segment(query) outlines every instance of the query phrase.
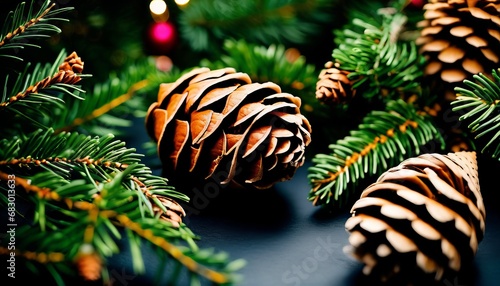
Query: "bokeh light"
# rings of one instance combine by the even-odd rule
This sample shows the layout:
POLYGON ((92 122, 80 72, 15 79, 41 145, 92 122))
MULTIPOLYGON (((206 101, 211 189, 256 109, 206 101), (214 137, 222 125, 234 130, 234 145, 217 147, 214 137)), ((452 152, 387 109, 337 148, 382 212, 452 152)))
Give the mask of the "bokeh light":
POLYGON ((161 15, 166 12, 167 8, 167 4, 162 0, 152 0, 149 6, 151 13, 158 15, 161 15))
POLYGON ((180 6, 186 5, 189 1, 190 0, 175 0, 175 3, 180 6))
POLYGON ((151 34, 155 42, 166 42, 171 41, 174 35, 174 29, 170 23, 166 22, 158 22, 160 23, 155 23, 155 24, 152 28, 151 34))

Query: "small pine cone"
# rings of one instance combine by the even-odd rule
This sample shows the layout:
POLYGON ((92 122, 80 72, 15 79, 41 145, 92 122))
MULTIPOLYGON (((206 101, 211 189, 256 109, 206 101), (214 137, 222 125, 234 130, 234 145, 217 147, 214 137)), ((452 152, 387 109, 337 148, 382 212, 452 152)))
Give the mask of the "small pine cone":
POLYGON ((85 280, 90 281, 97 281, 101 276, 102 264, 102 260, 100 256, 95 252, 93 246, 89 244, 83 244, 80 248, 77 256, 75 262, 79 273, 85 280))
POLYGON ((433 79, 435 83, 443 86, 444 90, 454 94, 453 89, 458 83, 479 73, 490 74, 492 70, 498 66, 500 58, 500 0, 431 0, 425 7, 424 20, 418 24, 423 29, 417 43, 420 47, 420 51, 427 59, 425 75, 433 79))
POLYGON ((161 209, 157 204, 153 205, 153 210, 155 215, 159 215, 160 219, 170 222, 175 227, 179 227, 182 222, 182 218, 186 216, 185 212, 181 205, 175 201, 169 198, 162 196, 156 196, 159 202, 166 208, 166 212, 161 209))
POLYGON ((320 101, 326 104, 336 104, 348 102, 355 94, 355 90, 352 89, 351 82, 347 77, 349 72, 335 68, 333 62, 330 61, 325 64, 325 68, 321 71, 316 84, 316 98, 320 101))
POLYGON ((366 188, 359 199, 353 206, 351 211, 352 215, 346 222, 345 226, 350 235, 349 239, 350 245, 346 247, 346 252, 365 264, 364 273, 382 280, 397 281, 399 285, 405 279, 422 279, 422 281, 437 281, 455 274, 467 263, 472 261, 485 230, 485 209, 479 185, 475 152, 462 151, 445 155, 437 154, 426 154, 406 160, 382 174, 376 182, 366 188))
POLYGON ((164 167, 165 174, 174 180, 213 179, 218 183, 263 189, 273 186, 276 182, 288 180, 293 176, 297 168, 303 165, 305 149, 310 142, 311 127, 308 120, 300 113, 301 99, 287 93, 282 93, 280 87, 273 83, 253 83, 247 74, 237 72, 231 68, 212 70, 205 68, 198 68, 184 75, 175 82, 160 85, 158 101, 150 106, 146 119, 146 128, 151 138, 158 142, 158 153, 164 167))

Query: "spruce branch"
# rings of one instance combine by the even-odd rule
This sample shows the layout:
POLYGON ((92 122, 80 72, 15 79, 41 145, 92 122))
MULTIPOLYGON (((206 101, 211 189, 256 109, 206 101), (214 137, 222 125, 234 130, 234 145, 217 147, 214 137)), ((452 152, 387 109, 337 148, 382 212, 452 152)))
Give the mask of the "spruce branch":
MULTIPOLYGON (((185 196, 176 192, 166 179, 152 175, 149 169, 140 163, 137 154, 112 137, 91 137, 78 134, 61 133, 57 134, 44 130, 40 130, 25 138, 17 138, 14 143, 5 139, 0 142, 1 147, 12 145, 17 146, 0 155, 0 195, 2 203, 6 203, 8 190, 6 185, 13 176, 18 203, 22 201, 34 209, 33 221, 34 225, 26 224, 17 229, 16 236, 21 237, 16 246, 23 253, 31 252, 33 257, 42 257, 53 253, 57 259, 34 259, 33 263, 37 263, 54 269, 54 279, 64 281, 60 274, 69 261, 85 280, 94 280, 104 277, 106 259, 121 251, 116 241, 121 240, 123 231, 132 230, 130 245, 133 249, 140 249, 138 244, 142 238, 167 253, 186 269, 215 283, 231 283, 237 276, 228 267, 227 255, 207 262, 194 241, 198 238, 179 220, 185 213, 175 199, 188 200, 185 196), (63 258, 56 253, 65 253, 63 258), (51 146, 42 149, 38 146, 51 146)), ((133 258, 134 269, 139 274, 144 272, 143 260, 138 253, 133 258)))
POLYGON ((429 117, 417 112, 412 104, 407 103, 402 100, 388 101, 386 111, 372 111, 365 117, 357 130, 351 130, 350 135, 329 146, 331 154, 316 154, 312 160, 313 166, 309 167, 308 178, 312 187, 307 198, 315 205, 328 206, 334 208, 343 208, 350 200, 360 180, 372 176, 379 175, 386 169, 409 157, 421 152, 420 147, 434 140, 438 140, 441 144, 441 148, 444 148, 444 142, 440 133, 429 117))
MULTIPOLYGON (((95 102, 103 101, 100 95, 111 95, 109 101, 105 102, 100 106, 95 106, 93 109, 89 108, 90 96, 86 102, 81 104, 82 109, 75 109, 78 110, 82 110, 87 111, 87 114, 80 114, 80 117, 76 117, 68 124, 56 130, 56 134, 63 131, 72 131, 79 127, 104 115, 110 113, 114 109, 131 99, 135 92, 147 86, 149 82, 146 80, 142 80, 132 84, 126 92, 113 98, 114 93, 107 93, 103 94, 99 93, 92 96, 101 100, 95 102)), ((128 126, 128 123, 124 118, 122 123, 119 118, 114 118, 115 125, 122 126, 128 126)), ((70 112, 73 110, 69 110, 66 114, 67 116, 72 115, 74 118, 77 112, 70 112)), ((66 124, 67 120, 62 120, 58 123, 66 124)), ((112 86, 115 83, 111 83, 112 86)), ((69 119, 68 117, 64 119, 69 119)))
POLYGON ((48 37, 52 34, 56 34, 61 32, 60 28, 51 23, 54 21, 68 21, 68 19, 56 17, 60 14, 72 10, 72 8, 60 8, 54 9, 55 5, 49 0, 45 0, 39 8, 35 12, 35 1, 31 1, 26 12, 26 2, 20 2, 14 11, 10 11, 0 32, 0 57, 6 57, 21 61, 24 59, 11 53, 17 53, 18 49, 23 49, 26 47, 41 47, 29 41, 48 37))
POLYGON ((423 74, 423 66, 425 59, 420 55, 414 42, 402 40, 400 34, 404 31, 407 18, 403 13, 395 9, 379 9, 377 17, 372 17, 371 14, 361 18, 355 18, 343 28, 334 31, 337 46, 332 53, 333 60, 338 69, 348 72, 348 77, 352 83, 352 88, 357 90, 357 94, 361 94, 363 98, 370 100, 376 97, 384 101, 402 98, 414 93, 421 93, 419 81, 423 74))
POLYGON ((468 127, 469 131, 475 135, 474 139, 485 139, 481 152, 484 153, 489 153, 492 158, 498 159, 500 154, 500 116, 499 112, 500 104, 500 77, 499 75, 500 69, 492 70, 491 78, 481 73, 473 76, 474 81, 470 80, 464 80, 465 87, 456 87, 455 90, 457 96, 451 103, 453 111, 465 111, 465 113, 459 117, 459 121, 469 122, 468 127))
POLYGON ((155 91, 162 82, 172 82, 179 72, 176 68, 169 72, 163 72, 157 69, 153 58, 147 58, 143 60, 135 62, 122 71, 111 73, 106 81, 101 83, 97 83, 86 89, 86 96, 84 102, 75 98, 70 98, 66 101, 69 108, 58 109, 56 113, 58 116, 51 118, 49 125, 53 127, 57 133, 65 131, 80 131, 84 130, 92 134, 101 135, 105 135, 111 133, 118 135, 123 132, 120 128, 131 126, 130 115, 137 117, 143 117, 147 110, 149 102, 156 100, 150 95, 158 93, 155 91))
MULTIPOLYGON (((8 128, 3 128, 0 133, 5 136, 16 133, 20 130, 34 130, 28 126, 35 126, 38 128, 48 128, 47 122, 46 118, 50 118, 49 114, 54 114, 54 110, 58 108, 66 108, 65 103, 65 97, 74 98, 78 100, 83 100, 81 93, 85 92, 77 85, 83 77, 89 76, 82 74, 84 64, 80 57, 74 52, 66 56, 64 49, 62 50, 53 64, 36 64, 30 74, 28 71, 29 64, 24 72, 18 75, 13 85, 3 90, 0 103, 0 118, 13 122, 8 128)), ((8 87, 8 79, 4 85, 8 87)))
MULTIPOLYGON (((42 170, 48 170, 60 175, 66 179, 70 179, 77 174, 81 176, 91 176, 95 181, 104 182, 110 179, 110 174, 123 171, 132 164, 140 164, 141 168, 135 169, 130 178, 131 183, 123 186, 130 191, 135 189, 149 191, 145 196, 149 196, 154 202, 154 195, 160 195, 183 200, 188 200, 187 196, 175 191, 174 187, 170 186, 166 179, 153 175, 150 169, 139 163, 142 155, 135 153, 135 149, 126 147, 125 142, 114 139, 114 135, 100 136, 88 136, 83 134, 63 132, 55 135, 52 129, 44 130, 40 129, 27 136, 0 140, 0 170, 10 170, 14 172, 26 172, 30 173, 42 170), (50 146, 50 148, 42 148, 42 146, 50 146)), ((161 202, 158 207, 166 209, 161 202)))
MULTIPOLYGON (((81 79, 80 75, 83 70, 83 63, 76 53, 74 52, 65 58, 63 63, 59 65, 58 72, 51 76, 47 76, 41 80, 36 79, 50 70, 44 69, 39 70, 39 72, 26 77, 28 81, 32 82, 38 80, 25 89, 10 97, 6 101, 6 93, 4 92, 2 100, 0 103, 0 107, 4 108, 16 102, 19 102, 28 97, 36 95, 42 90, 48 90, 49 88, 56 89, 60 88, 55 84, 65 84, 70 86, 78 83, 81 79)), ((75 94, 71 93, 71 95, 76 96, 75 94)), ((50 71, 52 71, 51 67, 50 71)))

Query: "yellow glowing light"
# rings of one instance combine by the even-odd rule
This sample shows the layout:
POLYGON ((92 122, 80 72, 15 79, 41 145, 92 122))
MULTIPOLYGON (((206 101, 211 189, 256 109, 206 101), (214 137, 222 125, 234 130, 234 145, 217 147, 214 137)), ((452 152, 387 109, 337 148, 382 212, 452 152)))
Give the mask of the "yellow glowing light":
POLYGON ((162 15, 167 10, 167 6, 164 0, 152 0, 149 6, 151 13, 158 15, 162 15))
POLYGON ((185 5, 190 1, 188 0, 175 0, 175 3, 181 6, 184 5, 185 5))

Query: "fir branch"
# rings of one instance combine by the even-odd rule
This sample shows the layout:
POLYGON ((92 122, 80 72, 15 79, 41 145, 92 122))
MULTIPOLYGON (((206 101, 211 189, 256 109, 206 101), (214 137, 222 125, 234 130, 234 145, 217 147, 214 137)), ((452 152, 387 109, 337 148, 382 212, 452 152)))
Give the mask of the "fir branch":
POLYGON ((10 12, 6 18, 4 25, 0 32, 0 57, 6 57, 21 61, 22 58, 5 52, 16 53, 18 49, 22 49, 26 47, 41 47, 30 42, 31 39, 45 38, 52 34, 62 32, 58 27, 48 22, 51 21, 67 21, 67 19, 56 17, 59 14, 72 10, 72 8, 63 8, 53 9, 56 5, 49 0, 45 0, 37 11, 34 11, 35 1, 31 1, 27 12, 26 10, 26 3, 22 2, 17 6, 15 10, 10 12))
MULTIPOLYGON (((63 132, 55 135, 52 129, 47 130, 39 130, 23 138, 17 138, 0 140, 0 171, 5 168, 15 171, 33 172, 45 169, 56 173, 66 178, 70 178, 76 174, 86 176, 90 174, 97 180, 103 182, 107 181, 111 173, 122 171, 132 164, 139 164, 142 155, 135 153, 135 149, 125 147, 125 143, 114 139, 114 135, 100 136, 87 136, 83 134, 63 132), (40 148, 40 146, 50 146, 50 148, 40 148)), ((166 179, 152 175, 151 170, 142 164, 142 168, 137 168, 131 175, 135 178, 131 181, 138 179, 150 188, 149 192, 154 194, 158 192, 163 195, 187 201, 188 197, 176 191, 169 185, 166 179)), ((135 185, 131 186, 126 185, 127 189, 133 190, 135 185)))
POLYGON ((473 76, 474 81, 468 80, 464 80, 465 87, 456 87, 455 90, 457 97, 450 103, 453 107, 452 111, 465 111, 465 113, 459 117, 459 121, 469 121, 468 128, 471 133, 475 135, 476 140, 485 138, 485 143, 481 151, 483 153, 489 153, 492 158, 500 159, 500 113, 498 112, 500 108, 500 77, 499 75, 500 69, 492 70, 491 78, 481 73, 473 76))
POLYGON ((191 3, 183 10, 179 20, 180 24, 180 33, 191 45, 194 50, 202 51, 212 49, 217 49, 217 43, 229 38, 238 38, 267 45, 271 43, 286 43, 301 44, 305 43, 321 30, 321 25, 331 20, 330 10, 332 6, 331 1, 316 0, 312 1, 295 0, 287 1, 232 1, 208 0, 191 3))
POLYGON ((125 227, 133 231, 138 235, 164 250, 183 265, 190 271, 203 276, 208 279, 208 280, 218 284, 228 284, 231 280, 229 277, 222 273, 208 268, 198 263, 192 258, 186 255, 184 251, 172 244, 161 236, 157 236, 152 233, 151 230, 145 229, 138 223, 131 221, 127 216, 121 215, 117 215, 117 220, 125 227))
POLYGON ((93 110, 90 114, 84 115, 80 117, 75 118, 70 124, 63 127, 57 130, 56 129, 56 133, 67 131, 71 131, 78 127, 99 117, 105 114, 111 112, 115 108, 119 106, 132 98, 133 95, 139 90, 147 86, 149 82, 146 80, 142 80, 131 85, 131 86, 126 93, 122 94, 117 97, 112 99, 108 102, 101 106, 93 110))
POLYGON ((141 61, 135 62, 119 73, 114 73, 110 74, 109 79, 104 82, 95 84, 91 87, 87 89, 85 101, 82 101, 75 98, 71 98, 66 101, 68 107, 58 109, 54 112, 57 116, 52 117, 47 124, 53 127, 57 133, 64 131, 83 131, 98 135, 105 135, 109 133, 120 135, 123 131, 119 129, 131 125, 130 115, 138 117, 144 116, 150 103, 155 101, 157 94, 157 89, 161 83, 175 81, 175 77, 179 72, 175 69, 168 73, 160 71, 156 68, 155 63, 153 58, 147 58, 141 61))
POLYGON ((54 192, 47 188, 40 188, 39 186, 33 185, 32 185, 30 181, 26 179, 14 176, 14 180, 10 178, 14 175, 0 171, 0 181, 9 181, 13 180, 14 186, 18 187, 22 187, 27 193, 32 192, 36 194, 39 198, 44 199, 49 199, 58 201, 60 199, 59 195, 55 192, 54 192))
MULTIPOLYGON (((80 75, 83 70, 83 63, 74 51, 64 59, 64 62, 59 65, 57 73, 51 76, 48 76, 43 79, 36 82, 25 89, 10 97, 6 100, 6 93, 4 92, 2 100, 0 103, 0 108, 4 108, 16 102, 22 102, 25 98, 39 94, 43 90, 54 89, 61 90, 67 90, 56 84, 69 86, 74 85, 82 79, 80 75)), ((42 69, 39 74, 26 77, 32 80, 41 76, 44 70, 42 69)), ((70 94, 82 100, 75 93, 67 92, 70 94)))
MULTIPOLYGON (((16 196, 25 197, 35 209, 34 219, 35 226, 26 224, 16 230, 16 235, 23 238, 17 241, 16 248, 21 252, 52 253, 66 253, 56 261, 47 259, 37 262, 48 267, 54 267, 56 277, 59 269, 69 262, 74 263, 76 269, 85 280, 95 280, 103 276, 105 262, 107 258, 119 252, 120 248, 116 242, 121 238, 121 230, 131 229, 135 236, 143 238, 164 251, 188 270, 215 283, 232 282, 237 276, 229 270, 227 259, 206 263, 194 241, 197 237, 184 225, 165 218, 162 212, 155 211, 153 204, 157 204, 153 197, 157 199, 175 197, 172 190, 160 190, 159 186, 165 187, 165 180, 147 173, 145 167, 138 163, 122 165, 108 173, 86 155, 79 165, 69 155, 64 161, 72 171, 71 177, 59 169, 50 168, 50 164, 40 162, 39 159, 52 153, 54 158, 61 158, 56 150, 71 150, 70 146, 64 145, 61 139, 64 134, 52 135, 52 140, 59 143, 50 145, 42 135, 42 146, 58 146, 55 151, 39 152, 41 156, 31 156, 32 160, 16 161, 12 158, 3 161, 0 165, 0 182, 5 183, 15 174, 16 196), (180 242, 187 242, 190 248, 185 248, 180 242)), ((95 149, 101 149, 102 154, 109 154, 114 149, 127 157, 120 144, 115 144, 108 138, 101 141, 114 147, 106 149, 95 140, 95 149)), ((90 146, 73 137, 71 143, 79 147, 74 149, 76 155, 82 150, 91 151, 90 146)), ((134 269, 139 275, 144 268, 137 257, 133 257, 134 269)), ((2 201, 6 201, 7 191, 0 183, 2 201)), ((22 154, 26 147, 18 143, 19 148, 10 152, 22 154)), ((172 211, 176 211, 171 204, 164 204, 165 199, 158 203, 172 211)), ((130 239, 131 247, 137 248, 138 239, 130 239)), ((118 158, 117 153, 109 156, 118 158)), ((19 197, 15 201, 22 202, 19 197)), ((40 133, 33 137, 40 137, 40 133)))
POLYGON ((332 53, 333 60, 341 70, 349 71, 348 77, 352 83, 352 88, 357 90, 357 94, 361 94, 363 98, 371 100, 376 97, 384 101, 402 98, 415 93, 421 94, 419 81, 422 77, 425 59, 419 54, 415 42, 400 40, 400 34, 404 29, 407 19, 403 13, 393 9, 380 9, 378 17, 367 16, 362 18, 355 18, 342 29, 334 30, 336 46, 332 53))
POLYGON ((0 103, 0 119, 6 120, 13 123, 1 130, 0 133, 4 137, 18 133, 21 129, 30 132, 38 128, 48 128, 47 120, 56 114, 55 111, 58 108, 67 108, 65 98, 70 97, 80 101, 84 99, 81 95, 84 91, 77 85, 83 77, 89 76, 82 73, 83 69, 83 62, 79 56, 74 52, 67 56, 64 50, 61 51, 53 64, 36 64, 31 73, 28 73, 29 64, 23 73, 19 74, 13 85, 3 90, 0 103))
POLYGON ((416 112, 413 106, 401 100, 388 102, 386 111, 372 111, 364 119, 358 130, 351 131, 350 135, 329 146, 333 153, 327 154, 316 154, 312 161, 314 165, 309 168, 308 178, 312 186, 308 198, 315 205, 321 205, 336 208, 343 208, 356 190, 356 187, 361 179, 381 174, 385 169, 398 163, 404 159, 420 153, 420 147, 434 140, 439 140, 443 149, 444 142, 440 133, 429 118, 416 112))
MULTIPOLYGON (((65 256, 63 253, 59 252, 51 252, 47 253, 43 252, 25 251, 15 250, 14 252, 17 258, 18 257, 22 257, 28 260, 32 260, 41 263, 56 263, 61 262, 65 260, 65 256)), ((9 255, 12 251, 7 248, 7 247, 0 246, 0 256, 3 255, 9 255)))

